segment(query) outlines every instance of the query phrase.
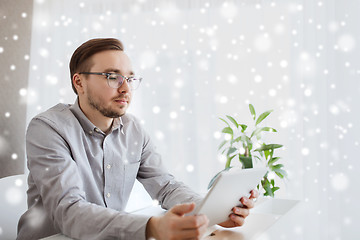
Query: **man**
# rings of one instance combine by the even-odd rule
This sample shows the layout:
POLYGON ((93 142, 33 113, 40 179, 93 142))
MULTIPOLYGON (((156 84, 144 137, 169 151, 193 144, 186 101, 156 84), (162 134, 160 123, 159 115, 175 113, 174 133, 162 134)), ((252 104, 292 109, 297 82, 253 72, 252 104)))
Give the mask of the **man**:
MULTIPOLYGON (((163 169, 160 157, 156 152, 152 142, 139 123, 132 115, 125 114, 132 97, 132 91, 139 85, 141 78, 136 77, 122 44, 118 39, 91 39, 75 50, 70 62, 70 70, 73 90, 78 96, 76 102, 72 105, 59 104, 32 119, 27 130, 26 143, 29 173, 28 182, 28 209, 20 219, 18 229, 18 239, 37 239, 59 233, 78 239, 199 239, 204 233, 207 227, 208 219, 204 216, 184 216, 192 211, 201 198, 163 169), (165 215, 149 217, 123 212, 135 179, 140 181, 153 199, 157 199, 162 207, 169 210, 165 215)), ((228 220, 220 225, 226 227, 241 226, 253 205, 252 201, 247 198, 242 198, 243 208, 235 207, 228 220)), ((258 196, 256 190, 251 197, 258 196)))

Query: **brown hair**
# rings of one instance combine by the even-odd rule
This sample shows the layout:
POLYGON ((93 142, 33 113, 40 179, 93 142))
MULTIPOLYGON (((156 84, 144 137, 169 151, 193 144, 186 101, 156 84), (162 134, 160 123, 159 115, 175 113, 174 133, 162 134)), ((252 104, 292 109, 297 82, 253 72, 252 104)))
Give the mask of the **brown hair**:
POLYGON ((74 52, 71 58, 69 66, 70 70, 71 82, 73 90, 77 95, 77 91, 73 83, 73 77, 75 73, 82 72, 90 71, 90 69, 93 64, 91 61, 91 57, 95 54, 107 50, 116 50, 125 51, 122 43, 120 40, 112 38, 96 38, 87 41, 77 48, 74 52))

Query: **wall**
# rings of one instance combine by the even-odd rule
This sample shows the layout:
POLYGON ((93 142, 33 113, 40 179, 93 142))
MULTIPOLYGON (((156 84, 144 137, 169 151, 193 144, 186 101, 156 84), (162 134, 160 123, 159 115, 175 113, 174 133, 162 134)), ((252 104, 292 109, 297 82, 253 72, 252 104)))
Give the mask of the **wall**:
POLYGON ((26 105, 30 52, 33 1, 9 0, 1 0, 0 5, 0 86, 0 162, 0 178, 11 175, 19 174, 24 172, 25 153, 24 152, 24 143, 26 122, 26 105))

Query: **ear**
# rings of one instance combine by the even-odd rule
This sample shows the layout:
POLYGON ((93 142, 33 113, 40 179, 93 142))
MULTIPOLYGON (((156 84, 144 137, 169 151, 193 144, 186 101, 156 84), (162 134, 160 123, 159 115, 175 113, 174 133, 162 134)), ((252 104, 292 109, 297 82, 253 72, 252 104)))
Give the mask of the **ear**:
POLYGON ((72 78, 73 84, 76 89, 78 94, 80 94, 84 93, 83 84, 84 79, 79 75, 81 74, 75 73, 72 78))

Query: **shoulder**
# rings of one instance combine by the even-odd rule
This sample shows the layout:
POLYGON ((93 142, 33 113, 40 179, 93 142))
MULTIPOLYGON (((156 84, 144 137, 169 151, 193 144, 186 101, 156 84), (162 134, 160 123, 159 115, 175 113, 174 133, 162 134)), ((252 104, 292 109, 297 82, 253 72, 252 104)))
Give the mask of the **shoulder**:
POLYGON ((121 118, 123 125, 125 133, 130 133, 133 135, 140 134, 138 135, 143 136, 147 135, 147 134, 143 126, 143 125, 139 119, 133 115, 128 113, 125 113, 121 118))
POLYGON ((131 126, 131 125, 137 128, 142 129, 142 127, 139 119, 133 115, 129 113, 127 113, 122 116, 121 117, 122 122, 124 126, 131 126))
POLYGON ((45 123, 53 127, 60 125, 63 125, 70 122, 75 118, 73 114, 70 110, 71 104, 62 104, 60 103, 41 113, 35 116, 31 121, 32 122, 36 121, 40 121, 45 123))

